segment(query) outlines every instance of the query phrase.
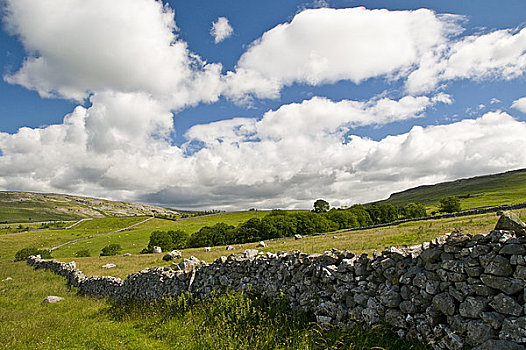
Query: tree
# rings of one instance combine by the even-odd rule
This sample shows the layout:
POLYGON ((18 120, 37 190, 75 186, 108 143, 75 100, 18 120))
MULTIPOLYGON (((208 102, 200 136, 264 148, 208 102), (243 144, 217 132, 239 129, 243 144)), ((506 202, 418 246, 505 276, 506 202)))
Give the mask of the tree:
POLYGON ((461 207, 460 200, 457 196, 449 196, 447 197, 441 198, 439 202, 439 211, 442 212, 450 213, 457 212, 461 211, 461 207))
POLYGON ((186 248, 188 239, 189 239, 189 234, 179 229, 177 230, 171 230, 167 232, 170 236, 172 241, 172 248, 170 249, 182 249, 186 248))
POLYGON ((319 213, 323 212, 327 212, 330 208, 330 206, 328 202, 322 199, 319 199, 314 202, 314 212, 319 213))
POLYGON ((113 256, 118 254, 122 249, 120 245, 118 244, 111 244, 107 246, 106 246, 103 248, 101 253, 100 256, 113 256))
POLYGON ((337 223, 340 229, 344 229, 359 226, 358 221, 356 215, 349 211, 350 210, 338 209, 333 208, 325 214, 326 218, 333 222, 337 223))
POLYGON ((403 219, 410 219, 414 218, 425 217, 427 214, 425 206, 421 203, 409 203, 407 204, 401 208, 400 212, 403 219))
POLYGON ((148 251, 151 252, 153 251, 153 247, 156 246, 160 247, 163 251, 171 251, 173 248, 173 243, 171 235, 167 232, 163 231, 153 231, 150 236, 150 239, 148 245, 148 251))

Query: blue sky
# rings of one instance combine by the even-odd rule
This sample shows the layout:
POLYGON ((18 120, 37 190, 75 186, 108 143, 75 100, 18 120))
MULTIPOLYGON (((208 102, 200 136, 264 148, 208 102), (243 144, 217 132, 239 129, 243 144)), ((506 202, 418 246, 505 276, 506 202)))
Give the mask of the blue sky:
POLYGON ((252 207, 308 208, 316 198, 324 198, 336 206, 381 199, 408 187, 526 167, 526 157, 515 150, 526 147, 526 38, 524 1, 307 1, 212 1, 96 0, 86 3, 79 0, 42 1, 36 6, 29 0, 3 0, 0 60, 3 78, 0 82, 0 189, 71 193, 117 199, 142 201, 171 207, 240 209, 252 207))

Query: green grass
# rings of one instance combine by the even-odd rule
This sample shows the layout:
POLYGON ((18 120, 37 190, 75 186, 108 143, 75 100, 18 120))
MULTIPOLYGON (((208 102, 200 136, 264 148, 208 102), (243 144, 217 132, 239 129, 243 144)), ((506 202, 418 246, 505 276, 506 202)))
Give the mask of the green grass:
POLYGON ((423 344, 400 340, 385 327, 376 327, 369 331, 358 328, 347 330, 335 328, 322 329, 313 322, 312 316, 294 312, 281 300, 272 302, 257 296, 246 298, 239 294, 231 294, 202 301, 188 296, 159 302, 144 302, 108 303, 105 299, 79 296, 75 290, 67 287, 63 278, 49 271, 33 270, 24 262, 15 263, 1 262, 0 267, 0 343, 4 349, 322 349, 370 349, 376 346, 387 349, 427 349, 423 344), (66 300, 53 304, 41 304, 42 300, 49 295, 63 296, 66 300), (11 281, 4 281, 8 277, 12 277, 11 281))
POLYGON ((12 259, 17 251, 23 248, 29 247, 33 247, 41 249, 48 249, 68 241, 79 238, 89 236, 93 234, 102 233, 114 230, 131 225, 140 221, 144 220, 144 217, 131 217, 129 218, 119 218, 97 219, 86 221, 68 230, 51 230, 39 231, 16 233, 0 235, 0 261, 12 259))
POLYGON ((526 201, 526 169, 497 174, 464 179, 427 186, 422 186, 410 189, 397 193, 391 195, 389 199, 380 202, 386 202, 395 205, 403 205, 412 202, 420 202, 436 211, 439 199, 445 197, 453 195, 458 196, 463 196, 470 195, 470 198, 461 198, 461 204, 463 209, 480 207, 522 203, 526 201))
MULTIPOLYGON (((107 349, 169 349, 216 349, 370 349, 376 347, 388 349, 426 349, 422 344, 403 342, 384 327, 377 327, 369 331, 359 328, 348 330, 335 328, 321 329, 309 315, 295 314, 280 304, 256 298, 243 298, 238 293, 203 301, 178 299, 157 303, 109 304, 102 299, 78 296, 73 289, 67 288, 63 278, 48 271, 34 271, 24 262, 0 262, 0 345, 10 349, 62 349, 66 348, 107 349), (66 300, 56 304, 40 305, 46 295, 64 296, 66 300), (13 277, 12 281, 3 281, 7 277, 13 277)), ((347 249, 357 253, 381 250, 384 246, 421 243, 462 225, 464 232, 475 234, 492 229, 498 219, 494 213, 475 216, 410 223, 379 229, 337 233, 308 237, 299 240, 289 239, 269 241, 264 251, 285 251, 298 249, 308 253, 322 252, 330 248, 347 249)), ((123 278, 129 274, 151 266, 165 266, 170 263, 162 261, 163 253, 127 256, 74 258, 65 255, 59 260, 66 261, 75 260, 79 268, 89 275, 109 274, 123 278), (118 266, 109 271, 100 267, 110 261, 118 266)), ((136 234, 141 243, 141 248, 146 245, 150 230, 172 228, 177 225, 190 232, 200 225, 210 225, 218 221, 227 221, 233 224, 242 222, 257 214, 249 212, 227 214, 175 222, 163 220, 152 220, 129 231, 110 235, 112 243, 126 244, 129 239, 125 234, 136 234)), ((129 224, 128 219, 89 220, 73 230, 81 235, 129 224)), ((183 250, 183 257, 195 256, 209 262, 220 256, 232 253, 223 247, 213 247, 209 253, 200 248, 183 250)), ((27 243, 25 234, 9 234, 0 236, 0 249, 3 253, 9 247, 13 253, 27 243)), ((233 254, 256 247, 256 243, 236 245, 233 254)), ((516 211, 522 220, 526 220, 526 209, 516 211)), ((47 242, 65 240, 67 237, 49 237, 47 242)), ((66 231, 41 231, 50 235, 66 231)))

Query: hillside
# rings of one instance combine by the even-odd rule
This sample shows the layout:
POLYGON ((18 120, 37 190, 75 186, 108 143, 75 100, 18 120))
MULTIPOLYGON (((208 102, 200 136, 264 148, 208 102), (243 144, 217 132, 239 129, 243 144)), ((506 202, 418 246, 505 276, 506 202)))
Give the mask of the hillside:
POLYGON ((82 218, 91 217, 97 218, 102 217, 145 215, 161 214, 162 215, 176 215, 178 212, 168 209, 137 203, 116 201, 62 194, 38 193, 10 191, 0 191, 0 222, 8 223, 19 222, 31 222, 61 220, 74 220, 82 218))
POLYGON ((403 205, 412 202, 420 202, 427 206, 431 206, 436 205, 440 198, 452 195, 458 196, 461 200, 463 209, 508 204, 514 204, 526 202, 526 169, 521 169, 502 173, 468 178, 431 185, 425 185, 394 193, 388 199, 378 202, 389 203, 395 205, 403 205))

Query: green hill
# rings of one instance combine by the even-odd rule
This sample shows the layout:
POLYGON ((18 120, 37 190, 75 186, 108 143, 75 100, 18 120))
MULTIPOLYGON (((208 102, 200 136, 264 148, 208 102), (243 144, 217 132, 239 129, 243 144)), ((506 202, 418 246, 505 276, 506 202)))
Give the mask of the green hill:
POLYGON ((29 222, 64 220, 74 220, 91 217, 96 218, 122 216, 145 215, 177 215, 178 211, 137 203, 116 201, 62 194, 40 193, 9 191, 0 191, 0 223, 29 222))
POLYGON ((403 205, 412 202, 420 202, 427 206, 435 206, 440 198, 453 195, 457 196, 461 198, 462 208, 467 209, 471 208, 509 204, 514 204, 526 202, 526 169, 521 169, 502 173, 463 179, 431 185, 425 185, 394 193, 388 199, 378 202, 389 203, 395 205, 403 205))

